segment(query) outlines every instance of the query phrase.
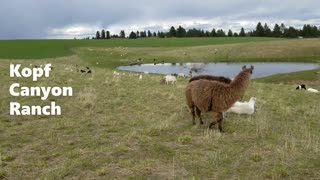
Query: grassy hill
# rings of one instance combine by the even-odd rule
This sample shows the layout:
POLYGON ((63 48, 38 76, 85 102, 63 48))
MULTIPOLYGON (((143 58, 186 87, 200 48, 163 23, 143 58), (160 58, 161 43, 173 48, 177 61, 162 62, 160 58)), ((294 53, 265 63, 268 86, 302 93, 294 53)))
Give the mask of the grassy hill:
POLYGON ((159 38, 155 38, 127 39, 94 40, 0 40, 0 59, 31 59, 50 58, 57 57, 66 56, 74 54, 72 51, 73 48, 82 47, 101 47, 99 48, 122 47, 179 47, 196 46, 207 45, 228 44, 248 42, 262 42, 266 41, 283 40, 278 38, 262 38, 245 37, 241 38, 167 38, 163 39, 159 38))

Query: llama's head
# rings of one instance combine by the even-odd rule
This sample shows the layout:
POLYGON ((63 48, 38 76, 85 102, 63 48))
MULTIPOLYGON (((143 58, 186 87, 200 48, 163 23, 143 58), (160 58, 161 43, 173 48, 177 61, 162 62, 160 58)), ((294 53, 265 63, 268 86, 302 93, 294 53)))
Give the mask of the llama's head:
POLYGON ((246 66, 245 64, 242 68, 242 71, 245 72, 249 72, 251 75, 253 72, 254 66, 252 66, 252 64, 250 68, 246 68, 246 66))

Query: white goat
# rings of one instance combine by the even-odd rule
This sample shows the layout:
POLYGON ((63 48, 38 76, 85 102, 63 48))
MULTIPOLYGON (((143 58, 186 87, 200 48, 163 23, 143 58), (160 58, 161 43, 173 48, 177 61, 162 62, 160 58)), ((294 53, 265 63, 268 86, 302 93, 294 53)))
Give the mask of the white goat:
POLYGON ((139 75, 139 80, 142 80, 143 77, 141 76, 143 75, 139 75))
POLYGON ((184 73, 180 73, 179 72, 178 77, 186 77, 184 73))
POLYGON ((307 88, 307 91, 314 93, 319 93, 319 90, 311 88, 307 88))
POLYGON ((301 85, 297 85, 299 86, 295 88, 298 90, 303 90, 303 89, 309 92, 315 93, 319 93, 319 90, 311 88, 306 88, 306 85, 304 84, 299 84, 301 85))
POLYGON ((241 102, 237 101, 227 112, 233 112, 237 114, 253 114, 255 111, 255 107, 256 99, 255 97, 251 97, 249 101, 250 102, 241 102))
POLYGON ((177 80, 175 76, 170 75, 166 75, 165 78, 165 84, 170 84, 168 83, 175 84, 177 80))
POLYGON ((120 76, 120 73, 116 71, 113 71, 113 75, 116 76, 120 76))

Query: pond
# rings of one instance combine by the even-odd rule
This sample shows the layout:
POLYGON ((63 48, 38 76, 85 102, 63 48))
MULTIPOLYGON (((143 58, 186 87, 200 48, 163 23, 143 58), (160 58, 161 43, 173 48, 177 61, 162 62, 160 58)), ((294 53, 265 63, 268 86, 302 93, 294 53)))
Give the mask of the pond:
POLYGON ((208 74, 218 76, 225 76, 231 78, 237 75, 240 71, 243 65, 247 65, 248 66, 253 65, 254 67, 252 78, 258 78, 272 75, 282 73, 286 73, 306 70, 310 70, 314 69, 319 68, 319 64, 313 63, 253 63, 243 62, 241 63, 175 63, 153 64, 143 64, 139 65, 121 66, 117 68, 120 70, 124 70, 138 72, 147 72, 159 74, 164 74, 183 73, 188 75, 191 70, 193 76, 203 74, 208 74))

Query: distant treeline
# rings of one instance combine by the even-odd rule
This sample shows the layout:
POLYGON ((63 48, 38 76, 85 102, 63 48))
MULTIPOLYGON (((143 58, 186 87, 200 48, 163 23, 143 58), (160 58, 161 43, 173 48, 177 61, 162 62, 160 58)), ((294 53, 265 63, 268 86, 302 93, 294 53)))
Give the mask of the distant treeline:
MULTIPOLYGON (((127 37, 124 30, 121 30, 119 34, 115 34, 111 35, 109 31, 101 30, 103 31, 97 31, 95 37, 92 37, 92 39, 99 39, 122 38, 128 38, 132 39, 150 37, 168 38, 173 37, 224 37, 277 37, 292 38, 305 37, 307 38, 320 37, 320 26, 319 28, 315 26, 309 24, 305 24, 302 29, 297 29, 291 26, 287 27, 282 23, 281 25, 275 24, 272 29, 265 23, 263 26, 260 21, 256 27, 254 31, 245 32, 244 27, 241 28, 240 32, 233 32, 230 28, 227 33, 222 29, 217 29, 217 31, 214 27, 211 31, 207 31, 199 29, 195 29, 195 28, 187 30, 181 26, 176 29, 173 25, 168 32, 164 32, 160 31, 156 32, 151 32, 150 30, 146 31, 132 31, 127 37)), ((89 37, 84 39, 91 39, 89 37)))

